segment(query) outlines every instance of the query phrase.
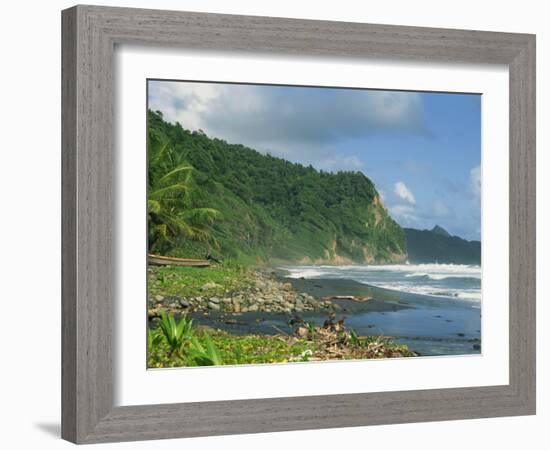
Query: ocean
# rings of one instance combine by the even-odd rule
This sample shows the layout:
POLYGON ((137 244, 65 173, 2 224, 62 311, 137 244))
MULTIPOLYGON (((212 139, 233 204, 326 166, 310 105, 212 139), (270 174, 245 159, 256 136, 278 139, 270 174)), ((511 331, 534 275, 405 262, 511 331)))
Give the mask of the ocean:
POLYGON ((354 328, 359 334, 370 335, 376 334, 393 337, 398 342, 408 345, 410 349, 416 351, 425 356, 458 355, 481 354, 481 267, 470 265, 438 264, 400 264, 402 265, 326 266, 286 266, 281 268, 288 272, 288 278, 298 278, 325 280, 335 279, 344 280, 351 280, 381 289, 381 292, 389 292, 408 304, 409 308, 390 312, 368 312, 353 314, 346 318, 346 323, 354 328))
MULTIPOLYGON (((346 300, 334 301, 341 306, 336 319, 345 319, 345 325, 352 328, 360 335, 386 336, 423 356, 479 355, 482 351, 482 320, 481 266, 442 264, 401 264, 403 265, 351 266, 284 266, 279 268, 286 278, 293 281, 297 290, 315 289, 314 296, 346 295, 357 291, 356 283, 364 285, 373 299, 386 307, 369 308, 370 302, 363 303, 346 300)), ((275 334, 281 331, 292 333, 294 329, 289 323, 287 314, 254 312, 239 314, 238 323, 228 323, 224 313, 211 312, 207 317, 198 313, 191 316, 197 323, 223 329, 235 334, 275 334)), ((322 325, 327 318, 326 313, 304 312, 299 315, 304 321, 322 325)))
POLYGON ((289 273, 289 278, 324 279, 350 279, 364 284, 402 292, 460 299, 479 303, 481 299, 481 267, 476 265, 434 264, 401 264, 395 265, 309 266, 290 266, 280 267, 289 273))

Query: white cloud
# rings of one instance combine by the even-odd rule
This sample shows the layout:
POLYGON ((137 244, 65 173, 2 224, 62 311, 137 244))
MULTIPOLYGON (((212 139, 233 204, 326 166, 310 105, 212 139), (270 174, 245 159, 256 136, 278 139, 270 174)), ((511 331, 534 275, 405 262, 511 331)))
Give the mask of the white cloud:
POLYGON ((480 197, 481 193, 481 170, 480 166, 479 166, 472 168, 470 171, 470 188, 476 197, 480 197))
MULTIPOLYGON (((342 139, 359 139, 374 133, 382 132, 426 134, 422 97, 415 92, 395 92, 343 89, 296 88, 281 86, 240 85, 188 82, 152 81, 149 85, 149 107, 154 110, 160 110, 169 122, 180 122, 184 128, 192 130, 201 129, 211 136, 223 139, 231 143, 240 143, 264 152, 268 151, 281 156, 292 154, 294 161, 318 162, 333 157, 326 144, 342 139)), ((356 164, 351 159, 347 163, 356 164)))
POLYGON ((149 82, 148 107, 154 111, 158 110, 162 112, 165 119, 171 122, 179 122, 185 128, 193 130, 204 129, 206 125, 202 117, 204 113, 208 110, 210 104, 223 94, 223 85, 200 83, 164 82, 149 82))
POLYGON ((416 204, 416 202, 415 198, 413 194, 405 184, 404 182, 400 181, 398 181, 394 186, 394 192, 397 196, 403 200, 404 200, 411 204, 416 204))
POLYGON ((408 226, 414 225, 418 223, 419 219, 416 214, 415 208, 410 205, 393 205, 388 208, 391 214, 401 225, 408 226))

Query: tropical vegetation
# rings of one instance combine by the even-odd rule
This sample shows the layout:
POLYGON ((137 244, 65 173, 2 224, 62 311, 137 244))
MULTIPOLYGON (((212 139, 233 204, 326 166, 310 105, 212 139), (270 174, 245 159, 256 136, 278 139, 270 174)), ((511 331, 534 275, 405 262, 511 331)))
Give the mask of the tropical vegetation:
POLYGON ((351 329, 346 328, 342 323, 327 322, 322 328, 311 323, 298 327, 294 334, 261 335, 232 335, 226 332, 203 327, 197 327, 184 315, 178 320, 171 316, 163 315, 159 327, 149 330, 148 368, 191 366, 208 366, 316 361, 332 359, 350 359, 406 357, 415 355, 406 346, 393 343, 390 339, 376 336, 360 337, 351 329))
POLYGON ((187 258, 209 258, 219 263, 206 269, 191 267, 148 267, 148 274, 148 368, 194 366, 413 356, 406 346, 398 345, 385 338, 358 336, 355 331, 329 319, 321 326, 304 322, 292 332, 273 335, 236 335, 199 325, 200 317, 187 315, 199 311, 205 314, 228 311, 226 302, 232 301, 232 311, 258 310, 259 305, 248 305, 249 295, 262 302, 264 311, 282 310, 296 313, 314 308, 310 301, 332 310, 331 306, 299 292, 293 293, 291 285, 266 279, 253 267, 276 261, 308 263, 374 263, 403 262, 406 257, 406 238, 404 230, 389 216, 372 181, 361 172, 326 172, 269 155, 244 146, 209 137, 203 131, 188 131, 178 123, 167 123, 160 112, 148 111, 148 160, 147 185, 148 253, 187 258))
POLYGON ((188 131, 178 123, 167 123, 160 112, 148 111, 148 140, 149 160, 148 179, 149 251, 176 256, 203 256, 208 253, 245 262, 256 262, 277 259, 291 261, 327 261, 386 262, 404 260, 406 253, 405 233, 384 208, 372 181, 360 172, 326 172, 259 152, 239 144, 230 144, 223 140, 209 137, 201 131, 188 131))

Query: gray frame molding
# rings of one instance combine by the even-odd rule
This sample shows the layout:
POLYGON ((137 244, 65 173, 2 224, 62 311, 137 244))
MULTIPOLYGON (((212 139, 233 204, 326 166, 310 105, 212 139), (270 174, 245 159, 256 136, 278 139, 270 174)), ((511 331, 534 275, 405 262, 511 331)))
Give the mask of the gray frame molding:
POLYGON ((352 23, 87 6, 76 6, 62 12, 62 205, 63 209, 62 282, 62 438, 78 443, 88 443, 357 426, 380 424, 535 414, 535 39, 534 35, 352 23), (216 50, 338 58, 380 58, 496 64, 508 64, 510 84, 510 383, 500 386, 232 401, 113 407, 112 356, 114 295, 113 228, 113 118, 113 54, 115 45, 124 43, 207 50, 216 50))

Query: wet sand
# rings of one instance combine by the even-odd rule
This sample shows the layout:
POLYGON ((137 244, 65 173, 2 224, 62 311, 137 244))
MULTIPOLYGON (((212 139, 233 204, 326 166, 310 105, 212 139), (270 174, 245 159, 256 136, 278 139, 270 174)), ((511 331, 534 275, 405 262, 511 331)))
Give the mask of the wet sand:
POLYGON ((364 301, 344 300, 332 300, 333 303, 350 312, 356 313, 367 312, 385 312, 396 311, 411 307, 410 303, 404 298, 405 296, 400 293, 363 284, 353 280, 341 279, 297 279, 284 277, 283 280, 292 284, 295 290, 299 292, 304 292, 316 298, 321 298, 339 296, 370 297, 372 299, 364 301))

